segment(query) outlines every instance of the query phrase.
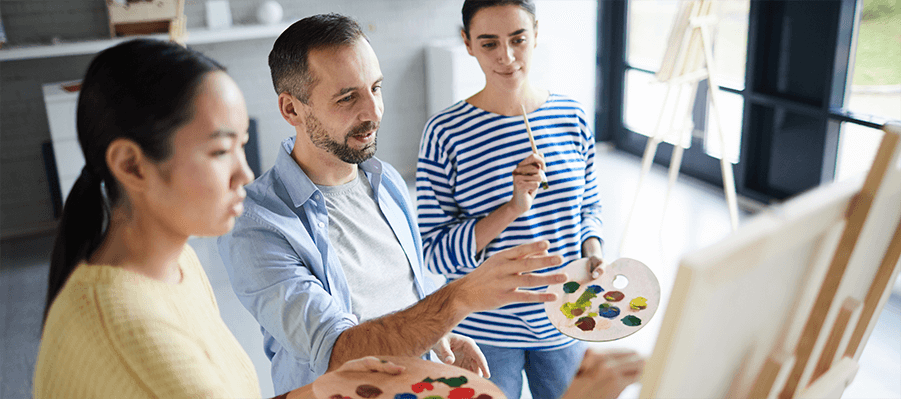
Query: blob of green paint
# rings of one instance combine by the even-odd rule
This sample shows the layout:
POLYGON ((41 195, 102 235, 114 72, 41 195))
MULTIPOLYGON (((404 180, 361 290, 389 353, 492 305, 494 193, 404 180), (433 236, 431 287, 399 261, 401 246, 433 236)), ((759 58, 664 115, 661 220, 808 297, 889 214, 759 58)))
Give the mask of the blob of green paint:
POLYGON ((573 293, 580 287, 579 283, 578 283, 574 281, 566 282, 563 286, 563 291, 568 294, 573 293))
POLYGON ((597 294, 589 290, 587 290, 577 299, 576 304, 590 305, 590 300, 596 298, 597 294))
POLYGON ((632 327, 637 326, 641 324, 641 320, 638 318, 632 315, 628 315, 622 319, 622 323, 627 326, 631 326, 632 327))
POLYGON ((467 378, 464 375, 459 377, 449 378, 439 378, 435 381, 444 383, 450 387, 455 388, 462 386, 468 382, 467 378))
POLYGON ((429 396, 422 399, 444 399, 443 397, 435 395, 431 396, 429 396))

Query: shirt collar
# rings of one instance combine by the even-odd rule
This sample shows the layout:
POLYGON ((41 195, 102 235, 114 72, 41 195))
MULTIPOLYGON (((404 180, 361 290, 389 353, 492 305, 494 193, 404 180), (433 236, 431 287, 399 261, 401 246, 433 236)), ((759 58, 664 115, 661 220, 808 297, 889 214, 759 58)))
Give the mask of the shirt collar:
MULTIPOLYGON (((294 206, 299 207, 308 201, 313 195, 319 191, 316 186, 294 160, 291 156, 291 152, 294 146, 296 137, 289 137, 282 142, 282 150, 278 153, 274 168, 285 186, 294 206)), ((377 192, 380 181, 383 168, 381 161, 374 157, 358 165, 360 169, 365 173, 373 188, 373 192, 377 192)))

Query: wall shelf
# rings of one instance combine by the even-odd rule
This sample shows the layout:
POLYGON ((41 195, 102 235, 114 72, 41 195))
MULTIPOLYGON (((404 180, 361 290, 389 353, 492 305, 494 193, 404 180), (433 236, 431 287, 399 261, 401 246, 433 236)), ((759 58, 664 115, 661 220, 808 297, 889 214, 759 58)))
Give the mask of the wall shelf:
MULTIPOLYGON (((71 42, 57 44, 10 46, 0 50, 0 61, 11 61, 47 58, 76 55, 93 54, 122 42, 139 37, 146 37, 163 40, 168 40, 168 34, 154 34, 156 35, 122 37, 113 39, 106 39, 71 42)), ((237 25, 229 28, 212 30, 203 28, 189 30, 186 42, 187 45, 195 45, 276 37, 284 31, 291 24, 285 23, 270 25, 237 25)))

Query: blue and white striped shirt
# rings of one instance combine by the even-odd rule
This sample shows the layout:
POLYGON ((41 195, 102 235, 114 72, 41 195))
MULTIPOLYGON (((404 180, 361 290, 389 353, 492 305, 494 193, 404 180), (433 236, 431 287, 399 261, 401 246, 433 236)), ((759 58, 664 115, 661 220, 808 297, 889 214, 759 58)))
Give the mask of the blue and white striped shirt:
MULTIPOLYGON (((426 124, 421 141, 416 178, 418 222, 422 236, 425 261, 429 270, 444 275, 451 281, 462 277, 472 271, 486 258, 502 250, 524 243, 547 239, 551 244, 550 254, 560 254, 566 263, 581 257, 581 243, 590 237, 601 238, 600 201, 594 164, 594 138, 580 104, 568 97, 552 94, 541 107, 528 115, 532 131, 539 151, 545 155, 549 190, 539 190, 530 210, 514 221, 480 253, 476 252, 474 227, 476 222, 511 199, 513 187, 512 170, 532 151, 522 116, 505 116, 488 112, 462 100, 431 118, 426 124)), ((520 349, 555 349, 570 345, 574 341, 558 332, 546 317, 543 304, 510 304, 494 311, 475 313, 459 324, 453 331, 471 337, 478 343, 520 349)))

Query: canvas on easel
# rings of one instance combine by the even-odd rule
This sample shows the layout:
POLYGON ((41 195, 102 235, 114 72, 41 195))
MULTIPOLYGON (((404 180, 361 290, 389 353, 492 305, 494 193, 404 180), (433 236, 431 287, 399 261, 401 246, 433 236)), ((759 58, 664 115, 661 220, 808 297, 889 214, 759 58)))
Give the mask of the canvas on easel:
POLYGON ((861 351, 891 290, 891 283, 898 276, 901 251, 901 139, 901 126, 888 124, 880 150, 866 179, 835 183, 817 188, 763 212, 719 243, 683 257, 655 348, 643 376, 641 397, 805 398, 810 397, 838 397, 854 376, 861 351))
MULTIPOLYGON (((712 116, 717 120, 715 135, 719 140, 720 148, 725 148, 718 105, 718 88, 713 75, 713 64, 711 30, 716 23, 713 0, 694 0, 682 2, 671 29, 666 50, 655 78, 666 87, 662 106, 653 131, 649 138, 643 155, 641 172, 633 201, 625 223, 621 251, 624 245, 632 217, 639 199, 644 178, 649 172, 659 144, 664 141, 672 143, 674 147, 670 162, 668 191, 664 199, 664 208, 679 171, 685 146, 689 145, 694 125, 692 121, 692 110, 699 81, 708 80, 712 116)), ((738 224, 738 213, 732 164, 723 156, 720 160, 724 191, 730 216, 731 225, 734 231, 738 224)))

